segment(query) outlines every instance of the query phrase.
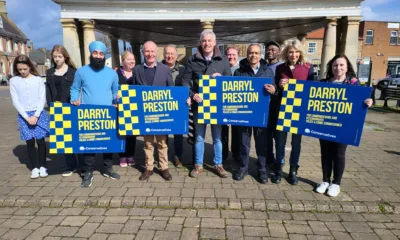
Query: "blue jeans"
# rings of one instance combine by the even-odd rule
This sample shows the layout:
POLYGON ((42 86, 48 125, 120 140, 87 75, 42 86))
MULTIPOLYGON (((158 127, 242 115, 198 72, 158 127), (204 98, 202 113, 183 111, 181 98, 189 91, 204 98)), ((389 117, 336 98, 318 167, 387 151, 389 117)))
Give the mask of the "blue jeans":
MULTIPOLYGON (((204 151, 204 141, 206 133, 206 130, 207 124, 198 124, 197 121, 197 114, 194 114, 194 120, 196 133, 195 136, 195 164, 202 165, 203 165, 204 151)), ((210 125, 211 127, 214 151, 214 160, 213 158, 214 165, 218 165, 222 164, 222 144, 221 137, 222 129, 222 125, 210 125)))
MULTIPOLYGON (((288 133, 283 131, 276 130, 276 150, 277 148, 276 155, 276 159, 275 164, 280 164, 284 163, 285 159, 285 148, 287 136, 288 133)), ((301 141, 302 135, 296 134, 292 134, 292 140, 291 144, 292 148, 290 156, 290 165, 292 165, 298 167, 301 149, 301 141)))

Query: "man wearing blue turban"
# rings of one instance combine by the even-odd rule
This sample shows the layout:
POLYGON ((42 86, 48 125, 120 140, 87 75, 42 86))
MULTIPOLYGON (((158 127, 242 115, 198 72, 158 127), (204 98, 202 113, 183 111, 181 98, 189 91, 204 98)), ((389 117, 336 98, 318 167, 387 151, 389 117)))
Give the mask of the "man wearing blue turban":
MULTIPOLYGON (((90 58, 90 64, 83 66, 76 71, 73 83, 70 91, 71 93, 71 104, 78 106, 81 104, 106 105, 112 105, 116 103, 118 91, 118 77, 116 72, 110 68, 105 66, 105 58, 106 48, 105 44, 99 41, 95 41, 89 44, 90 58)), ((93 172, 95 164, 95 154, 84 154, 84 175, 81 187, 87 187, 91 186, 93 178, 93 172)), ((118 179, 121 177, 113 170, 112 163, 112 153, 104 153, 103 158, 105 170, 103 175, 112 179, 118 179)))

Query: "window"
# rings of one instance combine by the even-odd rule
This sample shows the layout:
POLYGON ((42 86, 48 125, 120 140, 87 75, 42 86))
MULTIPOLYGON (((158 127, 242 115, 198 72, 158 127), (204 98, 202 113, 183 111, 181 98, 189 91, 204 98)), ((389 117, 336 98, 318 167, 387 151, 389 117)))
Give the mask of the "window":
POLYGON ((21 43, 21 54, 25 54, 25 44, 23 43, 21 43))
POLYGON ((308 45, 308 53, 311 54, 315 54, 316 52, 316 46, 317 46, 316 42, 309 42, 308 45))
POLYGON ((366 44, 372 45, 373 43, 373 30, 367 30, 366 35, 366 44))
POLYGON ((7 40, 7 52, 11 52, 11 41, 9 40, 7 40))
POLYGON ((391 31, 390 44, 391 45, 396 45, 397 41, 398 32, 396 31, 391 31))
POLYGON ((4 51, 3 46, 3 40, 0 36, 0 51, 4 51))
POLYGON ((18 43, 16 42, 14 42, 14 52, 18 52, 18 43))

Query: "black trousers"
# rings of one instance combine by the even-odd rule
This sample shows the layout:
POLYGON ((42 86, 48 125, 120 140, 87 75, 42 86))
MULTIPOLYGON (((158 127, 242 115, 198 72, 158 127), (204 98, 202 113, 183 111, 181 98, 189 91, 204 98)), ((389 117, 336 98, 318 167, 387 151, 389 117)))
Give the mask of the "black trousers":
MULTIPOLYGON (((89 154, 84 154, 84 171, 87 172, 93 172, 93 171, 95 167, 95 154, 93 153, 87 153, 89 154)), ((112 158, 113 154, 111 153, 103 153, 103 161, 105 169, 113 168, 112 167, 113 163, 113 159, 112 158)))
POLYGON ((135 153, 136 143, 136 136, 128 136, 126 138, 126 142, 125 151, 124 153, 120 153, 119 156, 122 157, 126 158, 127 157, 133 157, 135 153))
POLYGON ((223 149, 223 154, 222 152, 223 160, 225 160, 228 158, 229 154, 229 128, 231 128, 231 146, 232 158, 236 159, 237 158, 239 157, 240 139, 239 140, 240 137, 238 131, 238 127, 234 126, 223 125, 222 129, 221 138, 223 149))
POLYGON ((332 183, 340 186, 342 177, 344 172, 345 166, 345 156, 347 145, 330 141, 320 139, 321 153, 321 159, 323 175, 323 182, 331 183, 331 175, 333 169, 333 179, 332 183))
POLYGON ((38 139, 33 138, 31 139, 26 141, 27 147, 28 156, 30 160, 32 168, 36 168, 45 167, 46 157, 46 145, 45 140, 44 138, 38 139), (38 150, 36 150, 35 143, 35 139, 38 146, 38 150))
POLYGON ((229 154, 229 126, 225 125, 223 125, 222 128, 221 136, 222 146, 222 159, 225 160, 228 158, 229 154))
POLYGON ((266 144, 267 128, 249 127, 237 126, 237 131, 239 135, 239 165, 241 170, 248 171, 249 158, 249 154, 251 146, 251 138, 254 131, 254 137, 256 149, 257 157, 257 161, 258 171, 266 172, 266 152, 267 154, 266 144))

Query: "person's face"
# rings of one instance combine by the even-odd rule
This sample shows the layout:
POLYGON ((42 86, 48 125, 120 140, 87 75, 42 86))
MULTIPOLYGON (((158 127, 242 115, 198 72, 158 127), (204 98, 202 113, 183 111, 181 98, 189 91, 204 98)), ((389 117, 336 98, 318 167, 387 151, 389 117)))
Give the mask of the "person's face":
POLYGON ((203 39, 201 41, 201 46, 203 53, 209 54, 213 52, 214 48, 216 45, 216 41, 211 34, 205 34, 204 36, 203 34, 203 39))
POLYGON ((332 70, 335 77, 338 78, 346 74, 348 70, 347 62, 345 58, 337 58, 332 64, 332 70))
POLYGON ((300 57, 300 53, 301 54, 299 50, 293 47, 291 47, 288 52, 288 56, 287 57, 291 64, 296 64, 298 61, 300 57))
POLYGON ((249 64, 253 65, 258 64, 261 58, 261 50, 259 46, 254 45, 250 47, 249 47, 247 51, 247 57, 249 64))
POLYGON ((123 67, 131 69, 135 66, 135 58, 133 54, 129 53, 128 55, 122 62, 123 67))
POLYGON ((150 44, 150 43, 146 45, 145 45, 143 50, 143 54, 146 60, 147 65, 148 64, 152 64, 156 62, 157 50, 157 46, 154 44, 150 44))
POLYGON ((230 48, 232 49, 228 49, 227 53, 227 57, 230 65, 231 67, 236 65, 238 60, 238 51, 236 49, 230 48))
POLYGON ((177 59, 178 54, 177 53, 176 49, 172 47, 167 47, 164 51, 164 60, 167 64, 171 66, 175 64, 177 59))
POLYGON ((55 63, 57 66, 61 66, 65 63, 65 59, 63 54, 59 52, 55 51, 53 54, 53 59, 55 63))
POLYGON ((29 76, 30 72, 30 67, 26 64, 19 63, 18 65, 17 63, 17 70, 22 77, 26 77, 29 76))
POLYGON ((268 60, 271 61, 272 61, 278 58, 280 54, 280 50, 277 46, 273 45, 269 45, 267 48, 267 52, 266 55, 268 60))
POLYGON ((103 52, 98 50, 96 50, 92 52, 92 57, 95 58, 100 59, 104 59, 105 57, 103 52))

